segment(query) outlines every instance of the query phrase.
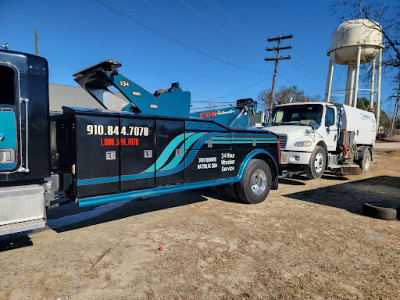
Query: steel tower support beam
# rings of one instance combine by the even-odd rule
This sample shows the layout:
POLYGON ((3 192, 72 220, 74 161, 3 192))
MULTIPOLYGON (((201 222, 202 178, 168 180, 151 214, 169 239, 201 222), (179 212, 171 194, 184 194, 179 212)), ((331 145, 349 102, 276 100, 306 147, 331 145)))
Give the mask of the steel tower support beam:
POLYGON ((331 91, 332 87, 332 81, 334 69, 335 54, 333 50, 330 54, 330 58, 328 74, 326 90, 325 95, 325 102, 330 102, 331 91))
POLYGON ((357 49, 357 53, 356 68, 355 84, 354 91, 353 106, 354 107, 356 107, 357 103, 358 90, 359 80, 360 67, 361 51, 361 47, 360 45, 357 49))

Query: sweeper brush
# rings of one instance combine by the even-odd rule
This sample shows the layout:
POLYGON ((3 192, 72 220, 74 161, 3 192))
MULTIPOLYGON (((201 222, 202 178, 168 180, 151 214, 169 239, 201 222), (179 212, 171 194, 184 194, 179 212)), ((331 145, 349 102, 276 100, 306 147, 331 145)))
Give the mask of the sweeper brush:
POLYGON ((336 175, 342 176, 351 175, 358 175, 362 173, 362 172, 361 168, 357 165, 345 165, 347 166, 342 166, 331 171, 336 175))

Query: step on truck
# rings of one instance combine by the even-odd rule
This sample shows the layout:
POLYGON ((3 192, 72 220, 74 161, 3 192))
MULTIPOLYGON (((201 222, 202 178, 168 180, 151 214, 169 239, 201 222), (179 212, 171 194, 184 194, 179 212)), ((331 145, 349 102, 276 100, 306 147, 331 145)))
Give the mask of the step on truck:
POLYGON ((374 114, 348 105, 325 102, 301 102, 278 105, 274 108, 265 129, 277 134, 280 140, 282 168, 285 174, 294 171, 304 171, 310 179, 320 178, 326 170, 331 170, 338 174, 343 174, 342 170, 360 166, 363 172, 368 172, 370 168, 372 159, 372 149, 375 142, 376 132, 376 122, 374 114))
POLYGON ((264 200, 271 189, 277 189, 280 171, 279 156, 279 141, 277 135, 261 130, 236 129, 205 119, 190 117, 190 92, 183 91, 176 82, 169 88, 152 94, 119 73, 120 62, 108 60, 101 62, 74 74, 76 80, 104 109, 72 107, 63 107, 62 112, 49 113, 48 68, 46 58, 0 49, 0 235, 35 229, 45 226, 47 209, 52 207, 55 193, 61 193, 67 201, 73 201, 82 207, 129 199, 143 198, 192 189, 221 185, 226 186, 229 193, 245 203, 258 203, 264 200))

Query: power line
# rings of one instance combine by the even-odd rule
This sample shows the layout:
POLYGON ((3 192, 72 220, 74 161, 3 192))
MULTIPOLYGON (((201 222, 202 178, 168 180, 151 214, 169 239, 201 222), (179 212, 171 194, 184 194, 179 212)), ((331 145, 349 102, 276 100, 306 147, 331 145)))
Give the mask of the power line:
POLYGON ((154 8, 162 14, 167 17, 174 21, 178 21, 178 20, 174 18, 174 17, 168 14, 158 7, 158 6, 147 0, 142 0, 146 3, 154 8))
MULTIPOLYGON (((295 65, 294 65, 291 61, 290 66, 293 68, 301 74, 307 77, 313 82, 314 82, 318 79, 312 77, 306 73, 306 72, 295 65)), ((295 62, 294 59, 293 62, 295 62)))
MULTIPOLYGON (((211 101, 216 102, 212 100, 214 100, 224 98, 231 96, 248 89, 252 87, 256 86, 266 81, 267 77, 266 77, 260 81, 257 82, 245 87, 241 89, 223 96, 216 97, 205 100, 197 101, 191 101, 193 102, 197 102, 201 103, 202 102, 207 103, 211 101)), ((218 101, 218 103, 232 103, 232 101, 222 102, 223 101, 218 101)))
POLYGON ((231 35, 221 27, 209 19, 204 15, 202 14, 192 6, 184 0, 180 0, 184 5, 193 11, 202 18, 210 24, 212 25, 226 34, 232 37, 232 35, 231 35))
POLYGON ((279 77, 281 78, 290 84, 294 86, 297 85, 295 83, 287 78, 281 74, 282 73, 277 72, 277 75, 281 76, 279 77))
POLYGON ((240 27, 245 34, 252 38, 257 38, 256 36, 247 31, 245 27, 241 24, 233 17, 222 7, 216 2, 213 0, 206 0, 210 5, 218 10, 224 14, 227 18, 240 27))
POLYGON ((174 42, 182 46, 198 53, 202 55, 217 61, 226 65, 251 72, 262 74, 266 74, 266 72, 259 71, 232 63, 217 57, 202 50, 200 50, 194 47, 180 41, 175 38, 157 30, 151 27, 120 11, 109 5, 98 0, 93 0, 93 1, 106 8, 112 11, 125 17, 134 22, 142 27, 174 42))

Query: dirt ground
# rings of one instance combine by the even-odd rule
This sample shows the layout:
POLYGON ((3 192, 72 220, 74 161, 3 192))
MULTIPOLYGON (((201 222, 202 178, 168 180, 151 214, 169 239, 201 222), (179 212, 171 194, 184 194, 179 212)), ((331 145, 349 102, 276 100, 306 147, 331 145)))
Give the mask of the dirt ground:
MULTIPOLYGON (((47 230, 9 240, 0 240, 0 299, 248 299, 400 299, 400 221, 385 221, 362 216, 362 203, 368 201, 386 201, 400 207, 400 152, 389 153, 377 152, 370 174, 336 177, 326 174, 322 180, 308 180, 302 176, 289 179, 282 179, 278 191, 272 191, 266 201, 257 205, 246 205, 232 201, 220 190, 186 192, 139 201, 133 201, 100 216, 61 228, 47 230), (161 246, 165 249, 161 252, 157 249, 161 246)), ((58 212, 53 218, 62 217, 58 212)))

